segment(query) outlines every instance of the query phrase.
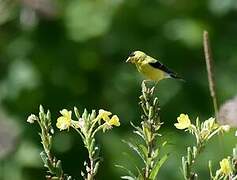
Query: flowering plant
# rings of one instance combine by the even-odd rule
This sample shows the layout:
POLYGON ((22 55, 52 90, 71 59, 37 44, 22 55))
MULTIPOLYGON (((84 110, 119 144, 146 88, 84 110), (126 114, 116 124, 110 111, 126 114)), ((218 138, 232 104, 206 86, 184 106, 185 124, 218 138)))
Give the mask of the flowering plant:
MULTIPOLYGON (((72 111, 68 111, 66 108, 60 111, 61 116, 57 120, 56 126, 61 130, 68 130, 72 128, 79 134, 88 152, 89 158, 89 162, 84 162, 86 172, 81 172, 82 177, 87 180, 93 180, 97 173, 101 159, 99 155, 99 149, 96 143, 95 137, 96 133, 103 129, 103 133, 104 132, 110 129, 114 126, 120 126, 120 122, 118 116, 114 115, 110 118, 113 113, 100 109, 97 116, 95 109, 90 113, 85 109, 81 117, 78 110, 75 106, 74 111, 77 120, 72 120, 72 111), (103 120, 103 122, 100 121, 103 120)), ((46 115, 42 106, 40 106, 39 118, 38 116, 31 114, 26 121, 33 124, 36 120, 40 126, 42 132, 40 135, 44 149, 41 153, 41 157, 44 163, 44 166, 48 168, 49 172, 47 176, 48 179, 69 180, 73 178, 68 175, 64 174, 60 160, 56 160, 56 157, 52 156, 52 150, 51 152, 52 142, 52 138, 54 131, 51 122, 50 112, 48 110, 46 115)))
POLYGON ((215 118, 210 118, 201 123, 200 122, 198 116, 196 119, 196 123, 192 124, 187 114, 180 114, 180 115, 177 119, 178 123, 174 124, 177 129, 188 131, 190 134, 194 135, 196 140, 196 144, 192 147, 188 147, 187 150, 187 155, 182 157, 182 172, 185 180, 189 180, 196 179, 199 175, 195 172, 193 172, 193 167, 199 154, 203 151, 206 145, 211 138, 217 134, 229 131, 230 127, 231 126, 225 125, 220 125, 216 123, 215 118))

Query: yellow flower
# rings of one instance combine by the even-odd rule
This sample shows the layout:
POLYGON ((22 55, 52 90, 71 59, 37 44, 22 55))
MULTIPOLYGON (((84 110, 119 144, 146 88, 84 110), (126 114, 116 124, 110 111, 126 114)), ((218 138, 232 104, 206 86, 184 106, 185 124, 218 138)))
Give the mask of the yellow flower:
POLYGON ((232 172, 231 166, 229 160, 226 158, 224 158, 220 163, 220 172, 227 176, 231 174, 232 172))
POLYGON ((180 115, 177 119, 178 123, 176 123, 174 124, 177 129, 185 129, 191 126, 191 123, 189 118, 187 114, 180 114, 180 115))
POLYGON ((99 113, 97 117, 98 119, 102 119, 107 122, 110 120, 109 116, 113 114, 112 113, 108 111, 106 111, 102 109, 101 110, 100 108, 99 113))
POLYGON ((59 112, 63 115, 61 116, 57 119, 57 121, 56 126, 61 130, 69 129, 70 125, 71 127, 72 118, 71 120, 72 111, 68 111, 67 109, 64 109, 59 112))
POLYGON ((120 124, 119 119, 117 115, 113 115, 111 119, 109 116, 113 114, 112 113, 108 111, 106 111, 102 109, 101 110, 100 108, 99 113, 97 117, 99 121, 100 120, 103 119, 105 122, 105 128, 103 130, 104 132, 107 128, 108 129, 112 128, 112 126, 120 126, 120 124))
POLYGON ((112 125, 116 126, 120 126, 120 124, 119 119, 117 115, 113 115, 111 119, 107 122, 110 126, 114 126, 112 125))

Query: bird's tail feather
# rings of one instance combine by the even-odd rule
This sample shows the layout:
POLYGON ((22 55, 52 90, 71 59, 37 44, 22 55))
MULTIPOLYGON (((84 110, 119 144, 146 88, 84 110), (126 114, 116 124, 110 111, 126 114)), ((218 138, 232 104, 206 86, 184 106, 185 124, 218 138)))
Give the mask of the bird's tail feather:
POLYGON ((169 74, 171 78, 177 79, 183 81, 185 81, 182 77, 174 73, 170 73, 172 74, 169 74))

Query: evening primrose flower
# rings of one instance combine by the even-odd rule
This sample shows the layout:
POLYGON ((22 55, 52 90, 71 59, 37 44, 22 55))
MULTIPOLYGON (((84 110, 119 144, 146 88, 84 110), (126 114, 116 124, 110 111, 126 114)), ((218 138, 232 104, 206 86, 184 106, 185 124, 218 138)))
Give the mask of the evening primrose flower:
POLYGON ((119 119, 117 115, 113 115, 111 119, 109 116, 113 114, 112 113, 108 111, 106 111, 102 109, 101 110, 100 108, 99 113, 97 117, 99 122, 101 119, 105 121, 103 128, 103 132, 104 132, 108 129, 111 129, 113 125, 114 126, 120 126, 120 124, 119 119))
POLYGON ((98 119, 102 119, 107 122, 110 120, 109 116, 113 114, 112 113, 108 111, 101 109, 100 108, 99 113, 97 117, 98 119))
POLYGON ((219 171, 223 174, 227 176, 231 174, 232 172, 231 166, 229 160, 226 158, 224 158, 220 163, 220 170, 219 171))
POLYGON ((176 123, 174 124, 177 129, 182 129, 180 130, 188 128, 191 126, 191 122, 188 115, 186 114, 180 114, 180 115, 177 119, 178 123, 176 123))
POLYGON ((71 127, 72 118, 71 120, 72 112, 73 111, 69 111, 66 109, 61 110, 60 112, 62 116, 60 116, 57 120, 56 126, 60 129, 60 131, 62 130, 69 129, 70 125, 71 127))
POLYGON ((119 119, 117 115, 113 115, 112 118, 105 122, 101 127, 103 127, 103 132, 104 132, 109 129, 112 129, 114 125, 115 126, 120 126, 120 124, 119 119))
POLYGON ((117 115, 113 115, 111 119, 107 122, 110 126, 114 126, 112 125, 116 126, 120 126, 120 124, 119 119, 117 115))
POLYGON ((27 118, 27 122, 32 124, 33 123, 38 120, 38 117, 36 115, 32 114, 27 118))

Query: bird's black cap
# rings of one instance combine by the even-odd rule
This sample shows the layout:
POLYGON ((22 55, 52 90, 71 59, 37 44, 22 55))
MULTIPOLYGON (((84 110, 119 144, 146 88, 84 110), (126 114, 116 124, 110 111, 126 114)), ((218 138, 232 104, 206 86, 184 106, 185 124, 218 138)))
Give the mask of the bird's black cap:
POLYGON ((130 53, 129 57, 131 57, 135 56, 135 51, 131 52, 133 53, 130 53))

